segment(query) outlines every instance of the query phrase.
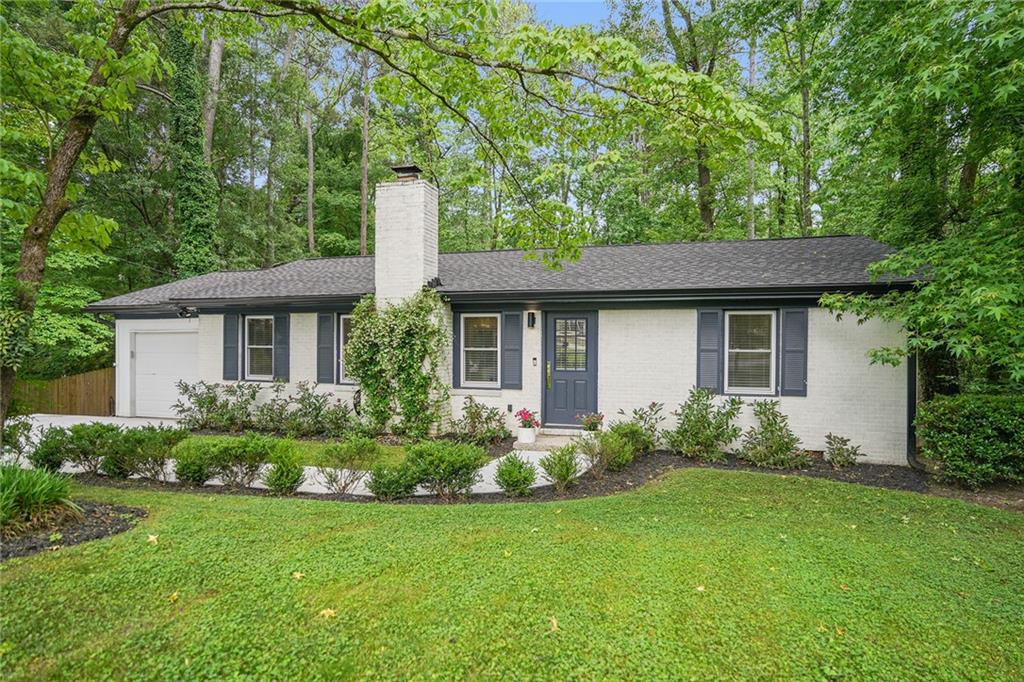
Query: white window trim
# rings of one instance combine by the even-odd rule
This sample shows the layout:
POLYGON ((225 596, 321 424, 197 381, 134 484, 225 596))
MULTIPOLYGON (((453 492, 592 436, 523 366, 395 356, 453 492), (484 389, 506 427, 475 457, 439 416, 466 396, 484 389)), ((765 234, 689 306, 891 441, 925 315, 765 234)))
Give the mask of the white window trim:
POLYGON ((273 381, 274 375, 274 317, 271 315, 254 315, 243 317, 244 331, 243 337, 244 345, 244 358, 245 362, 244 369, 244 375, 246 380, 262 381, 273 381), (271 348, 271 372, 269 375, 253 374, 249 372, 250 365, 249 361, 250 347, 259 348, 271 348), (249 341, 249 320, 269 319, 271 322, 271 344, 268 346, 264 345, 250 346, 249 341))
POLYGON ((350 314, 337 314, 337 333, 335 339, 335 351, 337 360, 336 367, 336 384, 341 385, 346 385, 358 383, 354 378, 346 376, 344 369, 344 339, 343 330, 344 320, 351 320, 353 316, 350 314))
POLYGON ((775 310, 738 310, 736 311, 725 311, 725 329, 723 341, 724 363, 724 374, 725 394, 770 395, 776 395, 777 334, 777 316, 775 310), (762 353, 766 350, 770 350, 770 365, 769 384, 768 388, 742 387, 729 387, 729 356, 731 352, 751 352, 762 353), (729 324, 731 316, 750 315, 771 315, 770 349, 729 350, 729 324))
POLYGON ((460 369, 461 379, 460 386, 465 387, 492 388, 500 388, 501 379, 502 317, 500 313, 484 313, 480 314, 462 314, 460 318, 460 349, 461 357, 460 369), (465 376, 466 366, 466 353, 470 350, 496 350, 497 375, 497 380, 493 382, 468 381, 465 376), (465 346, 465 322, 467 318, 494 318, 496 322, 497 335, 496 335, 496 348, 470 347, 465 346))

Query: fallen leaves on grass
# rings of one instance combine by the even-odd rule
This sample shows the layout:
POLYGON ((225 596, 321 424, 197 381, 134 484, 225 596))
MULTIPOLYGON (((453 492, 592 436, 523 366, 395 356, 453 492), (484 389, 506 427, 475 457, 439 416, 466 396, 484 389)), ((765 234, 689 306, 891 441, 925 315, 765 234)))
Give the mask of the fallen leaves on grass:
POLYGON ((550 624, 550 632, 554 632, 559 630, 558 621, 553 615, 549 620, 550 624))
POLYGON ((175 590, 168 598, 171 603, 175 603, 178 601, 179 597, 179 592, 175 590))
POLYGON ((305 575, 305 574, 299 571, 294 571, 291 575, 293 579, 299 580, 306 576, 305 575))
POLYGON ((336 617, 336 612, 334 609, 326 608, 320 611, 318 615, 321 618, 328 619, 336 617))
POLYGON ((147 542, 154 545, 158 544, 158 535, 149 534, 147 538, 147 542))

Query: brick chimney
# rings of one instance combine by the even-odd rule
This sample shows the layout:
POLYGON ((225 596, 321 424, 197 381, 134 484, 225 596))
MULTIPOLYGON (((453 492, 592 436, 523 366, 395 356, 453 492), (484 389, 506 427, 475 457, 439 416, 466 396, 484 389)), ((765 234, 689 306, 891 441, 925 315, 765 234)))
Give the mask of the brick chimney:
POLYGON ((438 190, 431 183, 420 178, 420 168, 411 165, 392 167, 398 176, 396 180, 377 184, 375 199, 375 290, 378 304, 395 304, 409 297, 438 275, 438 190))

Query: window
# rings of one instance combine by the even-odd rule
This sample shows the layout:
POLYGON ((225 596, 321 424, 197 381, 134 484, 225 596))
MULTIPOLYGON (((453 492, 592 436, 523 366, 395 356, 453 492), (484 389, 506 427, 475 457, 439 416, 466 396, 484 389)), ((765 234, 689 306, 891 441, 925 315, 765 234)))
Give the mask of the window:
POLYGON ((775 376, 775 313, 768 311, 726 311, 725 329, 727 344, 727 350, 725 362, 726 392, 774 394, 775 376))
POLYGON ((469 386, 499 386, 500 315, 496 314, 462 315, 462 384, 469 386))
POLYGON ((567 319, 555 318, 555 369, 562 371, 587 371, 587 355, 586 351, 587 333, 587 318, 573 318, 567 319))
POLYGON ((344 363, 344 350, 348 343, 350 337, 353 322, 351 315, 339 315, 338 322, 338 360, 337 379, 338 383, 355 383, 355 379, 346 374, 344 363))
POLYGON ((246 379, 259 380, 273 380, 273 355, 274 321, 272 316, 252 316, 245 318, 245 333, 246 379))

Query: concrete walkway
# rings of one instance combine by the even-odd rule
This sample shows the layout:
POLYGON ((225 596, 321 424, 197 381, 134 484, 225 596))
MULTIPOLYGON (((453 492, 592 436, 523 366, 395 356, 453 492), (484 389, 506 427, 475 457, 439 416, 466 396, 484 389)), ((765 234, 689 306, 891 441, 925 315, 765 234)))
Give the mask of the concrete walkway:
MULTIPOLYGON (((79 416, 75 415, 57 415, 38 414, 30 416, 38 432, 53 426, 66 427, 81 423, 99 422, 119 425, 128 428, 139 427, 147 425, 175 425, 178 420, 172 419, 79 416)), ((471 492, 475 494, 502 492, 495 480, 497 466, 505 456, 490 461, 479 472, 480 480, 472 487, 471 492)), ((331 492, 325 485, 316 467, 305 466, 305 480, 298 490, 301 492, 324 494, 331 492)), ((537 468, 537 478, 532 487, 538 487, 551 484, 543 476, 538 463, 540 459, 549 453, 545 450, 518 449, 514 451, 537 468)), ((354 495, 372 497, 364 478, 349 492, 354 495)), ((177 480, 174 472, 175 460, 169 460, 165 469, 165 480, 173 482, 177 480)), ((80 473, 80 469, 71 465, 65 465, 62 470, 68 473, 80 473)), ((207 485, 223 485, 217 478, 208 481, 207 485)), ((431 494, 421 488, 416 491, 415 495, 427 495, 431 494)), ((580 460, 581 473, 587 469, 585 461, 580 460)), ((257 481, 252 487, 256 488, 266 488, 261 482, 257 481)))

